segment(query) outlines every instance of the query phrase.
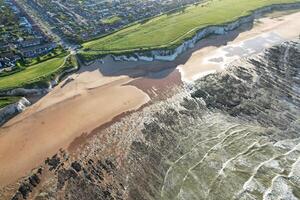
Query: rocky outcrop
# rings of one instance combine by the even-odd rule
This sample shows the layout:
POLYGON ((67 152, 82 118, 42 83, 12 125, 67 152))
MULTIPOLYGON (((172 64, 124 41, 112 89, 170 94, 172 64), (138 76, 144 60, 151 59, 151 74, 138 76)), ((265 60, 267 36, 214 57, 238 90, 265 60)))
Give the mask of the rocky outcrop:
POLYGON ((197 81, 191 94, 192 99, 187 95, 180 100, 167 102, 167 106, 160 105, 159 108, 150 108, 158 111, 152 119, 147 116, 148 120, 144 120, 144 125, 141 131, 143 138, 132 141, 129 157, 128 172, 133 169, 135 175, 129 177, 129 199, 263 199, 299 199, 299 188, 293 186, 299 183, 299 174, 295 173, 299 165, 300 126, 299 122, 300 110, 299 69, 300 57, 300 44, 291 42, 271 48, 261 55, 235 62, 225 71, 207 76, 197 81))
POLYGON ((278 4, 265 7, 258 9, 254 11, 249 15, 241 17, 235 21, 220 25, 210 26, 203 28, 196 32, 195 36, 185 41, 179 46, 173 49, 161 49, 144 52, 137 52, 130 55, 126 55, 114 56, 114 59, 119 61, 123 60, 124 61, 135 61, 139 60, 148 61, 158 60, 167 61, 172 61, 176 59, 180 54, 186 51, 191 48, 193 48, 198 41, 208 36, 213 34, 218 35, 224 34, 237 28, 244 24, 249 23, 253 23, 254 19, 262 16, 263 14, 277 10, 284 10, 300 8, 300 3, 293 3, 291 4, 278 4))
POLYGON ((35 187, 37 187, 41 180, 40 181, 40 177, 42 170, 41 168, 39 171, 40 172, 35 173, 28 178, 27 180, 20 184, 20 185, 17 192, 16 193, 12 198, 12 200, 18 200, 27 199, 29 195, 35 187))
POLYGON ((27 99, 23 97, 17 102, 11 105, 9 105, 1 109, 0 110, 0 126, 8 120, 25 110, 25 108, 31 104, 27 99))

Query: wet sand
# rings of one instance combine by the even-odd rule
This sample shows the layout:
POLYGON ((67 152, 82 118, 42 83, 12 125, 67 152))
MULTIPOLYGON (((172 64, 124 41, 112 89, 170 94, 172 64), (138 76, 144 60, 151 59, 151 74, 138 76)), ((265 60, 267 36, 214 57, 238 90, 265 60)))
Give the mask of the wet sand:
POLYGON ((262 51, 266 47, 298 36, 300 32, 300 20, 300 12, 278 18, 264 18, 251 29, 241 33, 234 31, 227 35, 210 37, 198 43, 195 48, 188 51, 179 57, 173 62, 162 62, 158 61, 150 62, 116 62, 107 56, 104 64, 96 62, 90 66, 85 66, 78 72, 70 76, 56 87, 48 94, 24 112, 11 120, 0 129, 0 186, 9 184, 24 176, 32 169, 40 164, 49 156, 53 155, 61 148, 67 148, 75 138, 79 137, 83 134, 88 134, 94 129, 110 121, 123 113, 135 110, 145 104, 171 86, 181 83, 181 79, 188 81, 192 81, 199 77, 222 69, 234 59, 262 51))
POLYGON ((128 83, 128 85, 132 85, 137 87, 147 94, 150 97, 152 101, 156 99, 166 98, 172 96, 172 91, 171 93, 172 88, 176 87, 180 87, 182 85, 181 76, 179 70, 177 69, 169 73, 170 72, 168 71, 172 69, 167 69, 159 73, 162 74, 168 74, 162 78, 158 78, 144 77, 138 78, 128 83))

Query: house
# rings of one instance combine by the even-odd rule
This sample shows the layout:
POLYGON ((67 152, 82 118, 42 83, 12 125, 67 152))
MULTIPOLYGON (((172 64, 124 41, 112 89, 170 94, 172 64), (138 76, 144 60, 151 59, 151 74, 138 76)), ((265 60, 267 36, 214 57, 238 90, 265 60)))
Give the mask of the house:
POLYGON ((29 28, 32 28, 32 25, 31 24, 26 17, 20 17, 20 21, 19 25, 22 26, 29 28))
POLYGON ((4 61, 0 61, 0 73, 4 71, 8 72, 13 70, 15 67, 16 66, 15 63, 11 62, 9 62, 5 63, 4 61))
POLYGON ((55 48, 56 48, 56 44, 54 43, 50 43, 46 44, 35 46, 25 48, 21 49, 21 52, 22 56, 29 58, 36 57, 40 55, 46 54, 48 53, 55 48))
POLYGON ((6 52, 9 52, 10 50, 10 45, 6 43, 5 44, 1 43, 0 44, 0 51, 1 55, 6 52))
POLYGON ((21 59, 20 56, 16 55, 15 55, 12 53, 3 53, 5 54, 1 54, 0 59, 0 63, 1 67, 0 68, 1 68, 10 69, 8 68, 13 69, 15 66, 17 61, 21 59))
POLYGON ((22 48, 24 48, 34 46, 39 45, 41 44, 41 40, 38 38, 33 38, 35 39, 30 39, 24 40, 19 43, 22 48))

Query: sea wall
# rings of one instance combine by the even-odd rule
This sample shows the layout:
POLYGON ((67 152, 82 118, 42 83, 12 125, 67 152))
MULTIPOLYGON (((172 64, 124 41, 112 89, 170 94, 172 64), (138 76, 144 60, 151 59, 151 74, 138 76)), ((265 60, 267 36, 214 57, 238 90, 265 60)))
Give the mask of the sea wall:
POLYGON ((27 99, 23 97, 17 102, 13 104, 7 106, 1 109, 0 110, 0 126, 4 124, 7 121, 16 115, 24 111, 26 107, 30 106, 31 104, 27 99))
POLYGON ((184 42, 179 46, 174 49, 161 49, 144 52, 137 52, 130 55, 123 55, 117 56, 113 55, 114 60, 119 61, 135 61, 139 60, 148 61, 158 60, 165 61, 172 61, 176 59, 178 55, 194 47, 197 42, 202 39, 210 35, 220 35, 225 34, 228 32, 236 29, 242 25, 248 23, 253 23, 255 19, 260 17, 264 14, 274 11, 283 10, 287 10, 291 9, 300 8, 300 3, 295 3, 291 4, 278 4, 265 7, 253 11, 251 15, 241 17, 235 21, 220 25, 210 26, 204 28, 199 30, 192 38, 184 42))

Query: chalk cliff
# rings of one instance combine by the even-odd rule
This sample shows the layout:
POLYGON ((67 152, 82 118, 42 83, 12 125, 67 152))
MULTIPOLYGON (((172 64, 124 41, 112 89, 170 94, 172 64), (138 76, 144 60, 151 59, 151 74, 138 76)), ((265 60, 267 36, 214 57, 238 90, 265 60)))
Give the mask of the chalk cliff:
POLYGON ((7 106, 1 109, 0 110, 0 125, 1 125, 7 121, 7 120, 24 111, 26 107, 30 105, 31 104, 27 99, 23 97, 17 102, 13 104, 7 106))
POLYGON ((173 49, 161 49, 144 52, 138 52, 127 55, 113 56, 115 60, 122 61, 120 60, 129 61, 135 61, 140 60, 149 61, 158 60, 167 61, 171 61, 175 60, 177 56, 189 49, 194 47, 197 42, 202 39, 208 36, 213 34, 218 35, 224 34, 237 28, 244 24, 249 23, 253 23, 255 19, 260 17, 264 14, 274 11, 279 10, 286 10, 291 9, 300 8, 300 3, 294 3, 292 4, 281 4, 273 5, 261 8, 254 11, 250 15, 238 18, 237 20, 222 25, 210 26, 200 29, 192 38, 185 41, 179 46, 173 49))

